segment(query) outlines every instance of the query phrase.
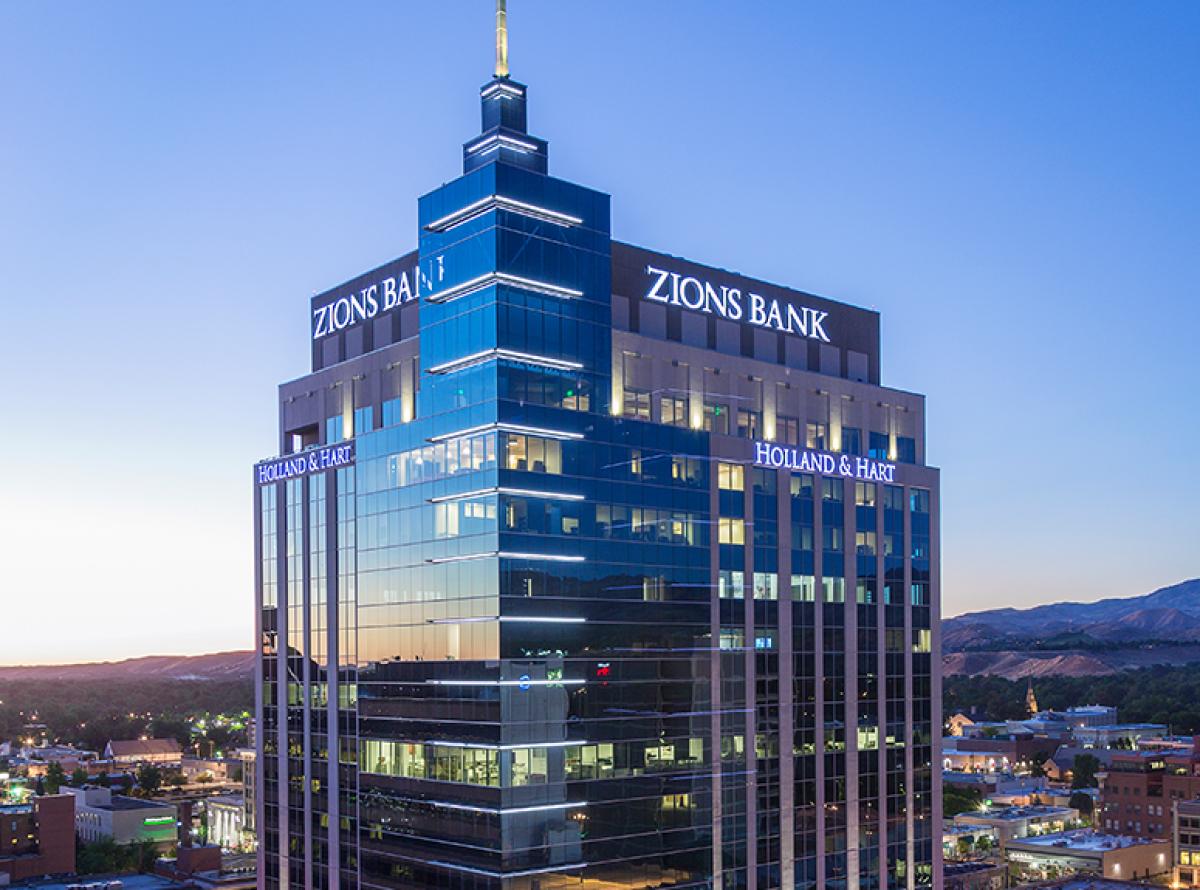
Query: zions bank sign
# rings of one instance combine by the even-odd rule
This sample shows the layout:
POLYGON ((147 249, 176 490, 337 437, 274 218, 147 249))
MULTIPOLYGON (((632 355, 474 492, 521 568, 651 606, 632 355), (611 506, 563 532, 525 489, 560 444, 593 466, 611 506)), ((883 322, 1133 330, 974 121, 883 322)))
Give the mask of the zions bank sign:
POLYGON ((437 256, 429 259, 419 266, 414 255, 412 263, 399 268, 391 267, 388 275, 382 271, 367 280, 359 279, 359 285, 331 294, 330 299, 312 308, 312 340, 318 340, 377 317, 415 300, 441 283, 445 274, 443 256, 437 256))
POLYGON ((717 283, 668 269, 647 265, 645 269, 649 282, 644 299, 752 325, 830 343, 827 327, 828 312, 747 291, 724 283, 717 283))

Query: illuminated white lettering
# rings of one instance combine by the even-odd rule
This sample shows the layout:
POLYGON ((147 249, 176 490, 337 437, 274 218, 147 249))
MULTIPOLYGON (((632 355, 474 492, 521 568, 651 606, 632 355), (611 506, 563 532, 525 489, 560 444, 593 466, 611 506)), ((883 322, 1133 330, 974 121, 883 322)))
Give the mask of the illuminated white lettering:
POLYGON ((669 295, 661 293, 662 286, 670 273, 666 270, 662 270, 647 266, 647 274, 658 276, 656 281, 652 285, 644 298, 658 302, 667 303, 670 299, 669 295))
POLYGON ((701 310, 708 311, 705 307, 705 293, 704 288, 698 279, 692 277, 688 277, 683 279, 679 282, 678 291, 679 300, 687 308, 695 310, 701 310), (688 289, 691 285, 695 292, 695 296, 694 301, 688 299, 688 289))
POLYGON ((760 295, 752 293, 749 295, 750 301, 750 312, 749 323, 759 326, 765 326, 766 321, 765 304, 765 299, 760 295))

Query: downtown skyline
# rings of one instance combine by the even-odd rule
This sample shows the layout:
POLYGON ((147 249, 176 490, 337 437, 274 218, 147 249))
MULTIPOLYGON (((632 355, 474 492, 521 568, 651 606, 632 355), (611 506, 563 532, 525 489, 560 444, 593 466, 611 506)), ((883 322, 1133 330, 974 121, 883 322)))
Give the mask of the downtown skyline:
MULTIPOLYGON (((903 20, 881 7, 853 22, 814 11, 732 16, 704 3, 684 22, 658 8, 595 23, 584 40, 554 5, 529 2, 515 7, 514 65, 534 92, 531 126, 555 144, 557 173, 614 190, 614 236, 881 311, 890 382, 929 395, 929 458, 944 474, 943 573, 945 613, 1137 594, 1194 575, 1194 475, 1179 474, 1200 421, 1186 410, 1198 361, 1188 345, 1195 323, 1197 175, 1184 165, 1200 131, 1190 107, 1200 65, 1183 53, 1198 31, 1195 11, 1131 16, 1110 5, 1083 23, 1049 11, 942 11, 935 23, 903 20), (739 66, 664 66, 660 46, 667 28, 703 61, 752 45, 739 66)), ((257 12, 171 10, 130 6, 101 16, 83 6, 64 23, 39 20, 30 9, 4 11, 6 82, 26 84, 12 102, 18 136, 0 149, 11 178, 0 214, 0 262, 10 273, 4 301, 15 330, 46 330, 5 347, 18 431, 4 446, 12 503, 0 523, 11 558, 9 614, 16 623, 45 621, 45 600, 100 623, 9 642, 0 663, 60 662, 249 647, 249 465, 273 452, 272 381, 301 376, 308 296, 416 246, 415 194, 454 175, 455 139, 474 123, 472 92, 486 75, 491 35, 486 10, 466 24, 448 11, 362 7, 348 16, 309 9, 284 23, 257 12), (363 34, 453 34, 435 48, 410 38, 398 54, 356 53, 363 34), (24 78, 52 36, 64 62, 24 78)))

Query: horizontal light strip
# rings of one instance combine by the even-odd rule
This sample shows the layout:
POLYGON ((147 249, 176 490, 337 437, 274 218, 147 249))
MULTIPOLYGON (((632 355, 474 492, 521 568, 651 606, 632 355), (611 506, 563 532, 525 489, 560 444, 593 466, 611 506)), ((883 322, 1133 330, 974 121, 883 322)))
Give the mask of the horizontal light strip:
POLYGON ((583 434, 574 432, 507 423, 496 424, 501 431, 567 440, 580 440, 584 438, 583 434))
POLYGON ((458 741, 440 740, 426 740, 422 741, 413 741, 412 744, 426 744, 453 747, 478 748, 489 750, 511 751, 530 747, 547 748, 558 748, 576 745, 588 744, 587 740, 575 740, 521 743, 494 745, 458 741))
POLYGON ((502 146, 525 152, 535 152, 539 149, 536 144, 517 139, 503 134, 493 134, 467 148, 467 154, 473 154, 487 150, 494 150, 502 146))
POLYGON ((500 809, 461 804, 439 803, 439 806, 446 806, 447 808, 501 815, 527 813, 586 806, 587 801, 578 801, 553 804, 534 805, 514 808, 500 809))
POLYGON ((500 209, 538 220, 566 227, 580 226, 583 222, 582 218, 559 211, 500 195, 489 195, 475 201, 457 210, 425 225, 425 230, 433 232, 444 232, 466 223, 494 209, 500 209))
POLYGON ((494 282, 494 273, 487 273, 440 292, 426 297, 427 302, 436 302, 447 301, 474 293, 485 288, 494 282))
MULTIPOLYGON (((436 860, 419 860, 424 863, 453 870, 480 875, 493 878, 508 878, 529 876, 560 871, 580 869, 585 868, 588 863, 582 862, 516 871, 497 872, 454 863, 436 860)), ((513 810, 503 812, 517 812, 513 810)))
POLYGON ((569 501, 585 501, 585 496, 580 494, 543 491, 504 487, 492 487, 494 488, 479 489, 466 492, 429 498, 427 502, 436 504, 461 500, 472 499, 497 494, 569 501))
POLYGON ((501 272, 492 272, 477 277, 442 291, 427 296, 425 301, 435 303, 446 302, 469 295, 494 284, 504 285, 531 292, 568 299, 583 297, 581 290, 501 272))
POLYGON ((490 349, 481 351, 428 368, 428 373, 435 374, 440 374, 467 368, 487 361, 494 357, 496 351, 490 349))
POLYGON ((520 559, 576 563, 585 561, 586 557, 579 555, 559 555, 528 553, 500 552, 499 557, 503 559, 520 559))
POLYGON ((563 226, 577 226, 583 224, 583 219, 569 214, 510 198, 505 196, 497 195, 494 200, 497 206, 506 210, 563 226))
POLYGON ((586 619, 582 617, 564 617, 548 616, 544 617, 530 616, 470 616, 458 618, 434 618, 426 619, 427 623, 434 624, 454 624, 488 622, 494 621, 505 622, 538 623, 567 623, 574 624, 585 623, 586 619))
POLYGON ((531 679, 529 680, 427 680, 423 682, 427 685, 463 686, 519 686, 582 685, 587 682, 583 679, 565 679, 553 680, 531 679))
POLYGON ((512 360, 559 370, 578 370, 583 368, 583 364, 579 362, 532 354, 501 348, 495 348, 478 352, 428 368, 428 374, 442 374, 465 369, 496 359, 512 360))
POLYGON ((449 440, 462 438, 481 433, 495 430, 542 437, 567 440, 580 440, 585 437, 580 433, 501 422, 494 422, 448 433, 439 434, 428 438, 429 443, 438 443, 449 440))
POLYGON ((438 443, 449 440, 462 438, 489 431, 494 431, 497 427, 497 423, 489 423, 448 433, 439 434, 428 438, 429 443, 438 443))
POLYGON ((481 98, 490 98, 492 94, 499 92, 516 97, 520 97, 524 95, 523 91, 516 87, 502 82, 496 82, 486 87, 481 93, 481 98))
POLYGON ((427 558, 426 562, 432 564, 441 564, 481 559, 495 557, 499 556, 498 552, 494 551, 456 556, 441 557, 433 558, 427 558))
POLYGON ((504 359, 523 362, 529 364, 540 365, 560 370, 580 370, 585 366, 580 362, 533 354, 498 347, 495 351, 497 357, 504 359))
POLYGON ((434 497, 428 499, 429 503, 437 504, 454 501, 471 499, 497 493, 497 488, 488 488, 469 491, 457 494, 445 495, 434 497))
POLYGON ((569 501, 582 501, 586 499, 584 495, 571 493, 571 494, 558 492, 546 491, 539 491, 524 489, 502 487, 498 489, 499 493, 508 495, 529 497, 547 499, 557 499, 569 501))

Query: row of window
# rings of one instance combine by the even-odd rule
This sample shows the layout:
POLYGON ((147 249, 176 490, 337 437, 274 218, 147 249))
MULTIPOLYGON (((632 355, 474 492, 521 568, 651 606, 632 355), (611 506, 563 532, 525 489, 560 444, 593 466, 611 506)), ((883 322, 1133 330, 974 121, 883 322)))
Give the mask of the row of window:
MULTIPOLYGON (((916 463, 916 437, 897 436, 893 451, 890 434, 869 430, 865 439, 861 428, 843 426, 841 430, 838 450, 845 454, 910 463, 916 463)), ((760 440, 765 434, 762 411, 739 407, 733 410, 728 403, 704 399, 699 427, 707 432, 760 440)), ((777 414, 774 442, 824 451, 833 450, 828 424, 813 422, 801 423, 799 418, 777 414)), ((659 397, 661 423, 684 428, 692 426, 688 416, 688 398, 663 394, 659 397)), ((652 419, 651 391, 627 387, 623 391, 622 412, 624 416, 648 421, 652 419)))

